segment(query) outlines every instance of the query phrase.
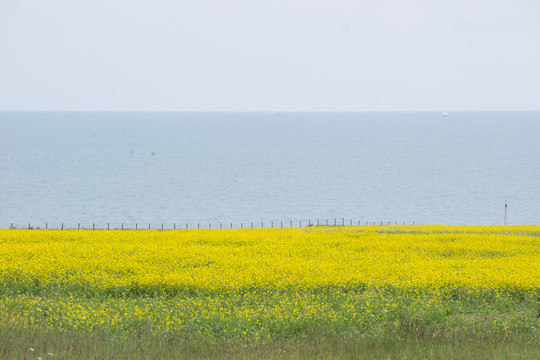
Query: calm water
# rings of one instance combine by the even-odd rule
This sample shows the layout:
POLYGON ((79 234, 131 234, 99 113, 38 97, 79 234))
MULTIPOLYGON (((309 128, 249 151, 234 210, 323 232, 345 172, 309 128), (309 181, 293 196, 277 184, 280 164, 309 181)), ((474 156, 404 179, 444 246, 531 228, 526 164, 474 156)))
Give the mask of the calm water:
POLYGON ((502 224, 504 219, 504 201, 509 200, 508 221, 515 224, 540 223, 540 112, 502 113, 452 113, 445 119, 438 113, 338 113, 312 114, 242 113, 0 113, 0 227, 16 226, 60 226, 61 221, 68 226, 106 226, 108 221, 112 226, 165 223, 166 228, 175 223, 184 225, 231 223, 290 221, 342 218, 374 222, 476 224, 502 224))

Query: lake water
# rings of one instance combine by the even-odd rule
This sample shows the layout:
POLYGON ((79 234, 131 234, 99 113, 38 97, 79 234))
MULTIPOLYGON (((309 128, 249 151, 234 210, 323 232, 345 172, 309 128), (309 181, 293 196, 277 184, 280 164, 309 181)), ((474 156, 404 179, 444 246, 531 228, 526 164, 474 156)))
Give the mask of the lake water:
POLYGON ((502 224, 504 220, 504 201, 508 199, 508 224, 540 224, 540 112, 461 112, 442 117, 440 113, 90 113, 54 113, 0 112, 0 227, 19 226, 59 227, 62 222, 68 227, 85 226, 111 227, 145 225, 172 227, 174 222, 180 227, 212 224, 213 227, 256 223, 285 222, 330 221, 379 222, 429 224, 502 224))

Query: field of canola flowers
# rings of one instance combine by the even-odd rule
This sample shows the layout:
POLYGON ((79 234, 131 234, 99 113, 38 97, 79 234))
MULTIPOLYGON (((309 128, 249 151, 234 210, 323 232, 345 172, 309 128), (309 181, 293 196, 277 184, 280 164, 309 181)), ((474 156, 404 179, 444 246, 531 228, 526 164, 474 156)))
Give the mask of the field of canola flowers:
POLYGON ((72 332, 106 332, 118 337, 146 334, 219 342, 242 341, 260 342, 270 339, 333 335, 353 336, 382 333, 407 322, 427 327, 435 335, 438 330, 501 333, 524 332, 539 339, 540 322, 540 226, 360 226, 356 227, 317 227, 290 229, 199 230, 158 231, 112 230, 0 230, 0 321, 4 327, 72 332))

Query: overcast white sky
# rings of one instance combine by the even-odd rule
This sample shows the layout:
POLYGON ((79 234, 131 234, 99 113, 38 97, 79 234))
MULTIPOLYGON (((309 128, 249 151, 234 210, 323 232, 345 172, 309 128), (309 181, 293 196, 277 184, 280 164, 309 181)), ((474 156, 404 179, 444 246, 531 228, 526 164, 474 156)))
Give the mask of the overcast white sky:
POLYGON ((120 110, 203 111, 333 111, 457 110, 540 110, 540 0, 407 0, 90 0, 0 0, 0 110, 120 110))

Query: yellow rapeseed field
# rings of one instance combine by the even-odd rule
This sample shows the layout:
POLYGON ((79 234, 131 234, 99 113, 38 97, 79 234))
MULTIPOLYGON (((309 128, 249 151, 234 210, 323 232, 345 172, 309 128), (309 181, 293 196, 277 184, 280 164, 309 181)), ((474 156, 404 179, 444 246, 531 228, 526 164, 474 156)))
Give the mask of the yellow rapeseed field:
POLYGON ((540 298, 540 226, 360 226, 356 227, 316 227, 289 229, 199 230, 158 231, 134 230, 0 230, 0 319, 25 327, 91 331, 100 328, 122 333, 146 330, 163 333, 188 332, 219 338, 245 337, 258 339, 324 330, 350 333, 376 331, 376 324, 397 324, 407 316, 438 326, 451 320, 460 327, 479 326, 508 331, 515 327, 525 327, 537 331, 540 324, 531 309, 509 312, 503 310, 518 303, 533 303, 540 298), (481 311, 487 309, 500 309, 501 316, 482 317, 481 311))

